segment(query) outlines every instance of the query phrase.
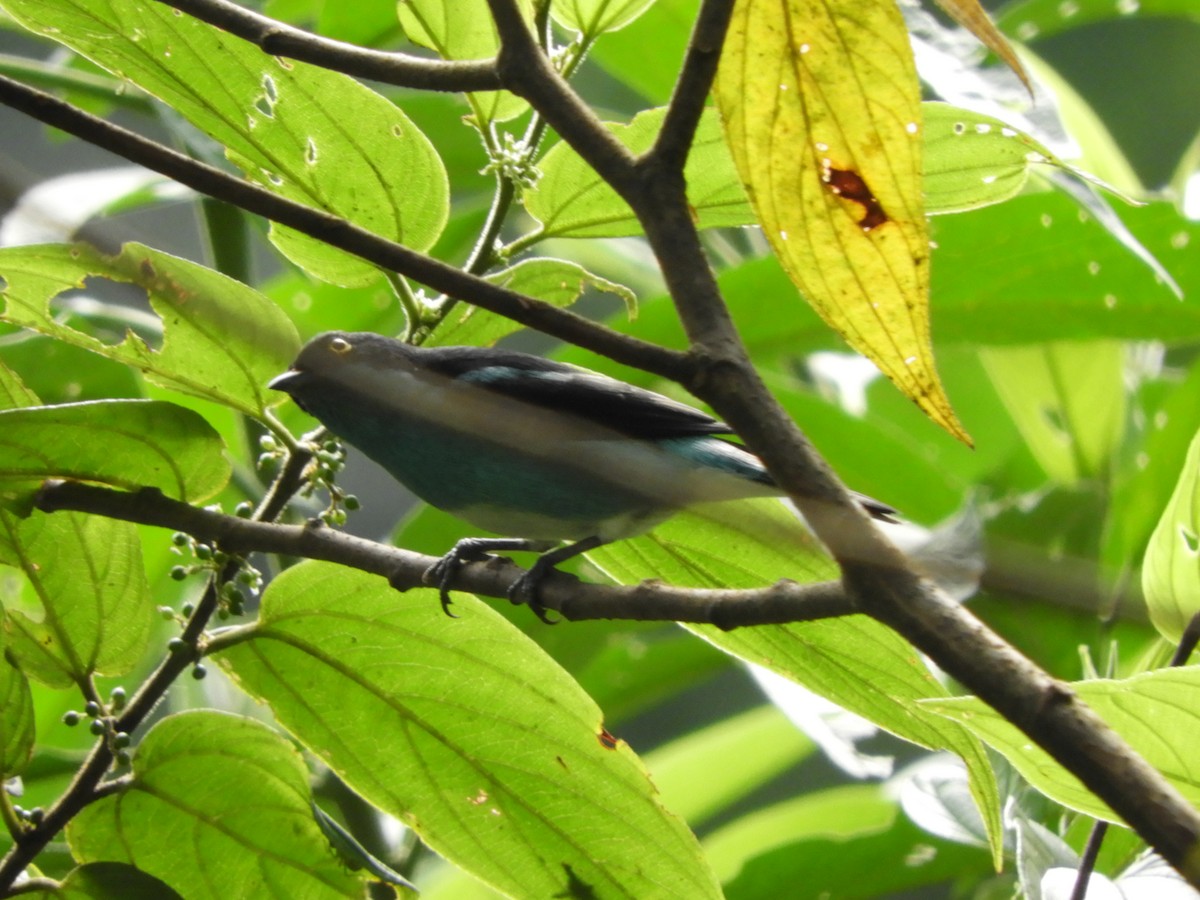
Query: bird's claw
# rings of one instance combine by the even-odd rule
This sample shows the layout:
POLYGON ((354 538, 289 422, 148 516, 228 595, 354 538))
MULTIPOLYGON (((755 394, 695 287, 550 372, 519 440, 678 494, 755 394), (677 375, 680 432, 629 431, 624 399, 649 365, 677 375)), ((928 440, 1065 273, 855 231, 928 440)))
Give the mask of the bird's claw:
POLYGON ((460 541, 425 573, 424 580, 437 586, 442 609, 448 617, 458 618, 450 609, 452 602, 450 594, 450 583, 465 563, 481 561, 491 557, 475 539, 465 539, 460 541))
POLYGON ((537 563, 515 580, 508 590, 508 597, 513 604, 527 606, 544 624, 551 625, 557 624, 557 620, 549 618, 545 607, 540 601, 538 595, 540 583, 546 573, 546 569, 539 567, 537 563))

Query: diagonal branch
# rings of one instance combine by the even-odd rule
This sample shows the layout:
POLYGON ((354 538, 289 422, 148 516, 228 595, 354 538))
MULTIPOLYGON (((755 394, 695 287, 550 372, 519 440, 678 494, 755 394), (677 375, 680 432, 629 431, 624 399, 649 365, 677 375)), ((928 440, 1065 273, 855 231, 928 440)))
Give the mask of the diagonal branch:
POLYGON ((316 35, 248 10, 226 0, 157 0, 167 5, 256 45, 266 53, 317 65, 330 70, 401 87, 447 92, 487 91, 501 88, 494 60, 464 61, 445 61, 370 49, 316 35))
POLYGON ((389 270, 400 273, 446 294, 507 317, 517 322, 619 361, 676 380, 687 370, 686 355, 617 332, 574 313, 512 291, 372 233, 341 218, 285 198, 85 112, 53 96, 0 76, 0 102, 71 134, 175 180, 203 194, 220 199, 294 229, 389 270))
POLYGON ((788 491, 819 538, 829 548, 842 569, 845 587, 855 607, 888 625, 1029 736, 1123 818, 1194 885, 1200 886, 1200 863, 1194 851, 1200 841, 1200 814, 1061 682, 1056 681, 998 637, 970 613, 908 568, 901 553, 874 527, 764 385, 745 353, 702 251, 680 178, 665 172, 648 176, 645 190, 630 201, 655 252, 689 337, 697 364, 696 377, 686 386, 715 409, 764 460, 778 484, 788 491))

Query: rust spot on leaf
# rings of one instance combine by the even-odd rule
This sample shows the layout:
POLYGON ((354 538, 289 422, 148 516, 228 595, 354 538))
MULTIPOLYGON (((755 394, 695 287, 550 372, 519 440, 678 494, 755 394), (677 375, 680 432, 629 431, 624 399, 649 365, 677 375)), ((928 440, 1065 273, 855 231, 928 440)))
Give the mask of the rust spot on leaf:
POLYGON ((822 171, 822 179, 832 193, 849 201, 860 204, 864 211, 858 223, 864 231, 870 231, 888 222, 889 217, 860 174, 852 170, 835 168, 827 164, 822 171))

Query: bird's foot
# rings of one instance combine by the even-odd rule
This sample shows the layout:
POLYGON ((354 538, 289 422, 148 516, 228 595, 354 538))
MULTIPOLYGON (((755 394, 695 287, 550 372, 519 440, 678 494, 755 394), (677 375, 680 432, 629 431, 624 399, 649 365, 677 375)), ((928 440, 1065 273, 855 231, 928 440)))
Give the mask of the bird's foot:
POLYGON ((533 566, 512 583, 508 591, 508 596, 511 602, 518 605, 525 605, 544 623, 550 625, 557 624, 557 620, 551 619, 538 596, 539 585, 547 573, 553 570, 552 565, 543 565, 540 558, 533 566))
MULTIPOLYGON (((490 551, 501 550, 542 550, 545 543, 519 539, 497 538, 466 538, 458 541, 452 549, 426 571, 424 578, 426 582, 437 586, 443 611, 448 616, 455 617, 451 610, 450 584, 464 564, 494 559, 490 551)), ((524 580, 530 573, 526 573, 518 582, 524 580)), ((508 596, 514 597, 511 588, 508 596)))
POLYGON ((450 594, 450 583, 465 563, 480 561, 489 558, 485 539, 467 539, 459 540, 452 549, 425 572, 424 580, 437 586, 443 612, 449 617, 456 618, 450 609, 452 602, 450 594))

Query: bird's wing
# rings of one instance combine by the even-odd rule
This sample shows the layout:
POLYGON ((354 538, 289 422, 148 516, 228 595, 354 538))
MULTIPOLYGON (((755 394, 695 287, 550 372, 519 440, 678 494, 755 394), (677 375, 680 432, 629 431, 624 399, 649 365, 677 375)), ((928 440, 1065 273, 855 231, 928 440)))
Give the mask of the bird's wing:
POLYGON ((468 347, 446 347, 426 350, 421 359, 430 370, 463 382, 468 382, 540 408, 571 414, 631 437, 649 439, 733 433, 728 426, 703 412, 659 394, 584 369, 526 354, 468 347))

